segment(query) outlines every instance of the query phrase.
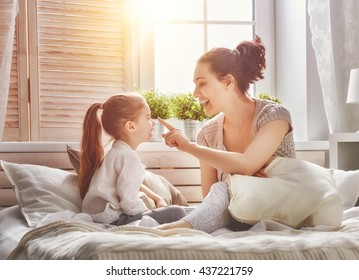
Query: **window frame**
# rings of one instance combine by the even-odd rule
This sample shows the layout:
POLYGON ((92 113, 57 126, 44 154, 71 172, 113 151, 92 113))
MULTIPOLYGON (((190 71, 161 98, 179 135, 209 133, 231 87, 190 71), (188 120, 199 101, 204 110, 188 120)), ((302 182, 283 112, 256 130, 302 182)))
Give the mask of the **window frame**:
MULTIPOLYGON (((144 89, 151 88, 155 88, 155 69, 154 46, 154 26, 149 25, 141 26, 139 19, 135 17, 132 21, 136 23, 132 26, 132 46, 133 52, 139 54, 137 58, 133 55, 133 70, 132 74, 134 87, 144 89), (141 46, 146 46, 146 50, 142 50, 141 46)), ((256 83, 255 88, 255 92, 268 92, 275 96, 275 37, 274 14, 274 0, 253 0, 254 12, 255 19, 261 19, 253 21, 254 34, 258 34, 261 38, 266 47, 266 52, 267 68, 265 72, 265 79, 256 83)), ((203 24, 206 25, 213 23, 212 21, 208 20, 207 21, 204 15, 203 24)), ((222 23, 225 24, 233 23, 238 24, 239 21, 223 21, 222 23)), ((204 40, 204 46, 207 47, 207 38, 205 33, 204 40)), ((215 21, 216 24, 221 24, 222 21, 215 21)))

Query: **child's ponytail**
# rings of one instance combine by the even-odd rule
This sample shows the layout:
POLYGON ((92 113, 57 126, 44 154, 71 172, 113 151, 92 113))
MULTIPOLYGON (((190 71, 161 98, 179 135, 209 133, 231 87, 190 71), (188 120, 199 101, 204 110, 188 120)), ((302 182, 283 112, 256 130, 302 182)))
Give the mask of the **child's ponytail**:
POLYGON ((81 143, 81 155, 80 159, 79 182, 79 189, 81 198, 83 199, 88 191, 90 182, 94 173, 96 169, 100 166, 104 156, 104 150, 102 144, 102 127, 101 122, 98 116, 98 110, 102 104, 98 103, 94 103, 87 111, 84 120, 83 127, 83 131, 81 143))

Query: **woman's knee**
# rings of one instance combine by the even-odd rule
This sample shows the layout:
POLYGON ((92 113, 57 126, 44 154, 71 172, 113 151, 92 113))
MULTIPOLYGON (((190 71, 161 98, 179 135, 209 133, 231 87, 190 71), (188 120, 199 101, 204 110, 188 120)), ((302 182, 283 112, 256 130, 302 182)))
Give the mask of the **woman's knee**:
POLYGON ((222 199, 229 199, 229 190, 227 184, 224 182, 217 182, 212 185, 209 193, 208 196, 217 197, 221 198, 222 199))

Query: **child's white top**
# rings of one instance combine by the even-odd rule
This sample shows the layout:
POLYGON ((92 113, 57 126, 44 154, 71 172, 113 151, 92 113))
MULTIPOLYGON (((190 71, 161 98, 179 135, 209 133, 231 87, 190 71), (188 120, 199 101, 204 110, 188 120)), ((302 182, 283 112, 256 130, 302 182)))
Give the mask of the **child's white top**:
POLYGON ((142 200, 139 199, 139 190, 144 179, 145 171, 136 151, 132 149, 129 145, 122 141, 115 140, 110 150, 105 156, 101 165, 94 174, 90 183, 89 190, 84 198, 82 205, 82 211, 92 216, 93 220, 96 222, 108 224, 117 220, 122 213, 130 215, 135 215, 148 210, 142 200))

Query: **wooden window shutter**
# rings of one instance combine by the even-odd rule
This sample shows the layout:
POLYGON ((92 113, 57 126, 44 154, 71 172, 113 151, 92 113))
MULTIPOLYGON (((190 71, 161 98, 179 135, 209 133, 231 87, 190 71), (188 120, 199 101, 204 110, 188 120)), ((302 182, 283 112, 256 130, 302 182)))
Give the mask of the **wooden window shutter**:
MULTIPOLYGON (((18 141, 20 138, 20 130, 19 123, 20 125, 19 116, 19 110, 18 81, 17 46, 17 31, 15 31, 13 47, 12 61, 11 68, 10 78, 9 91, 5 123, 5 126, 3 134, 3 141, 18 141)), ((2 12, 6 10, 3 4, 0 4, 1 6, 0 8, 2 12)))
POLYGON ((125 91, 124 20, 124 0, 38 0, 28 2, 29 20, 29 46, 30 60, 29 64, 30 86, 31 139, 39 141, 81 141, 82 127, 83 118, 88 107, 95 102, 104 102, 108 97, 125 91))

